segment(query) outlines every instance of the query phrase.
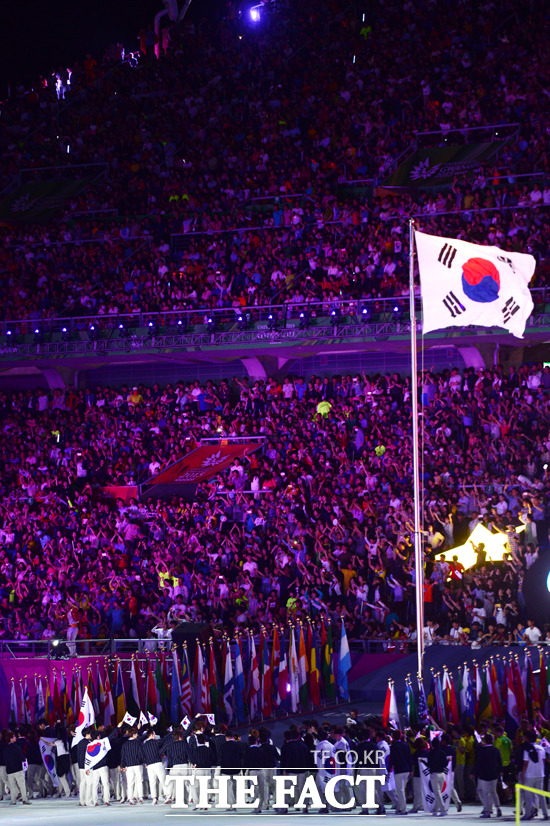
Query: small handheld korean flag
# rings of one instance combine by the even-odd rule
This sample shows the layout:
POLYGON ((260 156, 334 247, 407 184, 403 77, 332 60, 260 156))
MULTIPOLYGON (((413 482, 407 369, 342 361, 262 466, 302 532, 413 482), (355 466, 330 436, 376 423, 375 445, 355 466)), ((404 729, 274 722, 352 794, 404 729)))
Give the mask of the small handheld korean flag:
POLYGON ((191 722, 190 718, 186 715, 182 718, 181 724, 183 728, 188 728, 191 722))
POLYGON ((143 711, 140 711, 139 724, 141 726, 147 725, 150 723, 149 722, 143 711))
POLYGON ((137 718, 133 716, 128 712, 126 712, 125 716, 124 714, 123 722, 128 725, 131 726, 135 723, 137 718))
POLYGON ((148 712, 149 723, 151 726, 155 726, 157 724, 158 720, 152 713, 148 712))
POLYGON ((519 338, 523 337, 526 323, 534 307, 528 286, 534 273, 536 261, 534 257, 528 254, 504 251, 494 246, 483 246, 460 240, 430 235, 416 231, 415 236, 421 286, 423 313, 423 333, 441 329, 471 325, 503 328, 519 338))
POLYGON ((206 715, 208 723, 211 725, 215 725, 215 715, 211 713, 207 713, 206 715))

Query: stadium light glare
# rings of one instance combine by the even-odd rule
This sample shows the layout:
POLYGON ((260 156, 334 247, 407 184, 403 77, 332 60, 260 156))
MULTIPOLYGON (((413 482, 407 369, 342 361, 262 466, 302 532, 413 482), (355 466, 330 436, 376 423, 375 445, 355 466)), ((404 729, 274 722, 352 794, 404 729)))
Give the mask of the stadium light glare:
MULTIPOLYGON (((493 562, 502 561, 503 556, 506 552, 507 535, 501 532, 494 534, 485 527, 479 523, 474 529, 467 541, 463 544, 443 553, 442 554, 447 562, 451 562, 454 556, 458 556, 458 561, 467 569, 473 567, 477 561, 477 554, 473 547, 483 543, 486 556, 487 562, 493 562)), ((525 529, 525 526, 521 526, 515 529, 515 533, 519 533, 525 529)))
POLYGON ((259 22, 261 17, 260 12, 260 8, 259 6, 255 6, 250 9, 250 16, 251 20, 255 23, 259 22))

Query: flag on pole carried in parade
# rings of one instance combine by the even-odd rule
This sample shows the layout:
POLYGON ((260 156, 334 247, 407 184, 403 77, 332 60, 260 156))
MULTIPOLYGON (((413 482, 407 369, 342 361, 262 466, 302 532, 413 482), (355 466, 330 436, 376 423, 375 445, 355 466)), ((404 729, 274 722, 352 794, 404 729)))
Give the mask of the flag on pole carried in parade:
POLYGON ((299 698, 299 682, 298 659, 296 648, 296 643, 294 629, 291 625, 290 633, 289 656, 289 675, 290 689, 291 711, 296 712, 298 708, 299 698))
POLYGON ((251 718, 255 717, 258 712, 258 697, 260 693, 260 675, 258 658, 253 635, 250 635, 250 654, 251 662, 250 666, 251 676, 249 694, 249 710, 251 718))
POLYGON ((178 723, 182 716, 180 702, 181 694, 180 669, 179 660, 176 647, 172 652, 172 670, 171 685, 170 708, 170 720, 173 724, 178 723))
POLYGON ((332 633, 330 621, 326 627, 323 619, 321 633, 321 671, 323 679, 323 685, 325 697, 329 702, 334 702, 335 698, 335 686, 334 675, 332 665, 332 633))
POLYGON ((308 644, 310 660, 309 677, 309 690, 311 702, 315 706, 319 706, 320 702, 320 673, 317 664, 316 635, 312 628, 311 624, 308 625, 308 644))
POLYGON ((394 683, 389 679, 382 717, 382 724, 384 728, 390 725, 395 728, 399 728, 399 716, 397 706, 394 683))
POLYGON ((16 725, 20 722, 19 717, 18 704, 16 695, 15 682, 12 677, 11 687, 10 700, 10 714, 9 721, 10 725, 16 725))
POLYGON ((506 727, 506 731, 512 739, 515 735, 519 726, 519 720, 518 707, 514 684, 512 668, 508 669, 507 682, 507 694, 505 715, 506 727))
POLYGON ((40 720, 45 718, 45 706, 42 679, 35 677, 35 694, 34 717, 34 724, 38 723, 40 720))
POLYGON ((424 686, 422 678, 418 677, 418 716, 419 722, 423 725, 427 723, 429 718, 428 709, 424 686))
POLYGON ((126 707, 132 716, 139 718, 139 715, 141 707, 141 700, 139 690, 136 668, 136 662, 134 657, 132 657, 130 671, 130 678, 129 689, 127 698, 126 707))
POLYGON ((106 670, 105 689, 104 718, 104 725, 107 726, 113 724, 113 719, 115 716, 115 708, 110 680, 108 672, 106 670))
POLYGON ((423 334, 435 330, 472 325, 504 328, 519 338, 523 337, 526 323, 534 307, 528 286, 534 273, 536 262, 532 255, 504 250, 494 246, 477 245, 466 241, 430 235, 416 230, 415 237, 421 286, 423 313, 423 334))
POLYGON ((279 644, 279 659, 277 683, 277 694, 279 698, 279 705, 284 709, 288 711, 290 686, 289 683, 289 674, 288 651, 284 634, 280 634, 282 635, 277 637, 279 644))
POLYGON ((190 717, 192 716, 192 692, 187 647, 185 643, 182 650, 182 665, 181 688, 181 696, 180 701, 183 714, 190 717))
POLYGON ((409 727, 415 726, 419 723, 412 686, 409 680, 406 681, 406 711, 407 723, 409 727))
POLYGON ((234 694, 235 712, 238 722, 244 722, 246 713, 245 690, 245 683, 243 670, 241 646, 238 636, 235 640, 236 648, 234 670, 234 694))
POLYGON ((300 625, 300 629, 298 651, 298 670, 299 692, 299 700, 303 709, 307 707, 308 701, 308 664, 305 640, 302 623, 300 625))
POLYGON ((264 633, 262 650, 263 666, 261 684, 262 708, 262 717, 269 718, 272 713, 272 695, 273 689, 270 658, 267 644, 267 640, 264 633))
POLYGON ((229 723, 231 723, 233 716, 233 700, 234 690, 233 667, 230 643, 228 637, 225 641, 224 668, 224 678, 223 697, 227 721, 229 723))
POLYGON ((83 730, 94 724, 95 720, 95 712, 87 689, 86 687, 82 700, 78 718, 77 724, 71 746, 73 747, 79 743, 83 738, 83 730))
POLYGON ((348 677, 348 673, 351 668, 351 658, 344 620, 342 617, 341 624, 341 635, 339 656, 337 677, 338 683, 338 692, 341 699, 345 701, 349 701, 348 677))
POLYGON ((114 702, 116 713, 116 719, 117 723, 122 720, 126 711, 126 704, 120 662, 117 660, 115 672, 115 679, 114 683, 115 687, 115 693, 114 702))

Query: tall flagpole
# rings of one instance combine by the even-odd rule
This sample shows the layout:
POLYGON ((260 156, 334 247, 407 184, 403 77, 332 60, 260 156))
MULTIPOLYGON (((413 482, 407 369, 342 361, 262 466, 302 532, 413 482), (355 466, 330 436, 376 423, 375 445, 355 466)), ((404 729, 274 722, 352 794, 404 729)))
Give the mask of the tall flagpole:
POLYGON ((409 219, 409 281, 411 348, 411 394, 412 418, 413 472, 414 519, 415 594, 416 598, 417 638, 417 658, 418 676, 422 679, 423 671, 424 637, 423 639, 424 623, 424 571, 422 545, 420 529, 420 481, 418 432, 419 428, 418 403, 417 352, 417 329, 415 309, 414 276, 414 219, 409 219))

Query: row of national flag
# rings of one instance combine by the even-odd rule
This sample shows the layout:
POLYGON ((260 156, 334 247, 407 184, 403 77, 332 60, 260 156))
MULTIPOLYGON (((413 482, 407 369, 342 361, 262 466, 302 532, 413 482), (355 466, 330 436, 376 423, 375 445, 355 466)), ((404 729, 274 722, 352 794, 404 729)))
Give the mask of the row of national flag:
POLYGON ((334 652, 331 624, 323 622, 319 631, 310 624, 293 626, 286 629, 275 627, 269 637, 263 629, 257 642, 251 633, 204 644, 198 642, 192 659, 186 645, 139 660, 135 655, 128 664, 117 659, 97 664, 94 675, 90 666, 86 676, 77 666, 68 681, 64 671, 54 671, 51 682, 40 676, 34 678, 34 703, 31 704, 27 677, 19 681, 19 687, 12 679, 10 701, 10 724, 33 724, 44 718, 48 724, 76 724, 85 693, 97 719, 107 725, 119 723, 127 715, 141 721, 160 721, 161 725, 179 722, 198 713, 214 713, 219 721, 234 723, 301 711, 349 699, 348 678, 351 660, 345 625, 342 620, 338 656, 334 652))
MULTIPOLYGON (((496 656, 482 664, 462 665, 454 677, 445 666, 443 673, 431 671, 429 688, 426 694, 423 680, 418 680, 416 701, 411 678, 407 678, 405 688, 405 706, 407 723, 411 726, 427 723, 430 718, 443 727, 448 724, 476 723, 483 719, 503 721, 509 734, 514 734, 523 716, 531 717, 538 709, 546 716, 550 711, 550 668, 543 650, 534 649, 532 654, 528 648, 521 668, 517 656, 504 657, 496 656)), ((383 724, 400 726, 394 684, 389 680, 383 712, 383 724)))

